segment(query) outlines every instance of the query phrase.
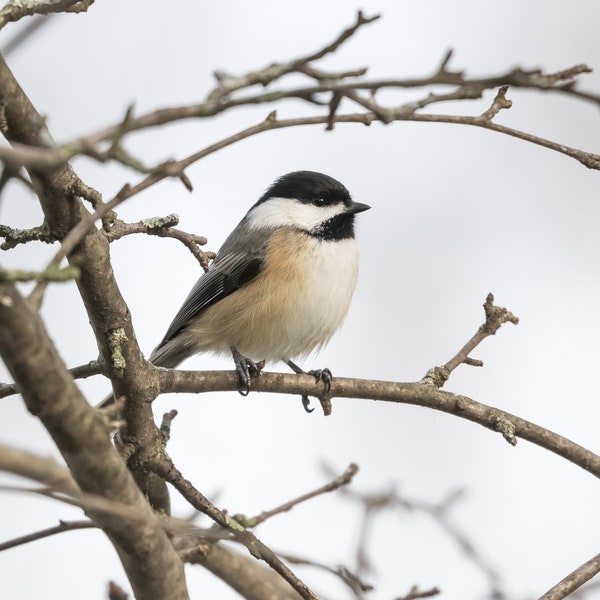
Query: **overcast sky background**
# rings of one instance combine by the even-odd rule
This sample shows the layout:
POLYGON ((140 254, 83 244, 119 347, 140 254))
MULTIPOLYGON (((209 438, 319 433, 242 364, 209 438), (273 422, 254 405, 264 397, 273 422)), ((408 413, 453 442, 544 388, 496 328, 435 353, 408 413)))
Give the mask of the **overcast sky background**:
MULTIPOLYGON (((211 156, 187 170, 195 189, 190 195, 179 182, 164 181, 120 207, 118 216, 129 221, 176 212, 182 229, 207 236, 213 251, 275 177, 298 168, 323 171, 345 183, 355 200, 372 205, 372 210, 357 217, 362 271, 346 325, 324 351, 302 363, 305 369, 328 366, 335 375, 403 381, 419 380, 431 366, 445 363, 474 332, 483 320, 482 304, 488 292, 522 319, 518 327, 508 325, 474 352, 485 368, 460 367, 446 387, 543 425, 598 453, 600 408, 597 382, 600 296, 599 173, 557 153, 502 135, 463 126, 398 123, 388 125, 297 128, 261 134, 211 156)), ((334 70, 369 66, 369 78, 422 76, 434 72, 448 48, 456 50, 450 66, 473 75, 495 75, 517 65, 553 72, 584 62, 597 72, 580 77, 580 87, 600 93, 599 3, 579 0, 413 2, 376 0, 287 3, 227 1, 216 3, 98 0, 86 14, 57 16, 7 61, 59 143, 119 121, 131 102, 138 113, 202 101, 213 84, 214 69, 237 74, 309 53, 328 43, 355 19, 356 9, 384 15, 320 65, 334 70)), ((341 472, 353 460, 362 467, 353 487, 361 492, 397 489, 408 497, 436 502, 458 487, 467 492, 452 512, 454 525, 472 539, 484 560, 500 573, 503 589, 515 600, 536 597, 598 551, 600 487, 591 474, 523 440, 513 449, 500 436, 458 418, 414 407, 336 398, 332 417, 303 413, 299 398, 229 393, 160 398, 155 413, 178 409, 169 450, 183 474, 222 508, 253 515, 325 483, 322 462, 341 472)), ((377 586, 370 598, 382 600, 405 594, 414 583, 424 590, 437 585, 448 599, 481 599, 489 588, 484 576, 427 516, 397 510, 379 520, 369 548, 378 572, 365 578, 377 586)), ((3 596, 15 598, 105 599, 108 579, 127 584, 112 545, 97 531, 73 532, 0 554, 3 596)), ((141 348, 149 355, 200 273, 194 257, 177 241, 132 235, 111 246, 116 277, 131 310, 141 348)), ((347 499, 334 495, 313 501, 262 525, 256 534, 271 547, 331 564, 352 564, 361 511, 347 499)), ((500 114, 497 121, 574 147, 599 152, 599 107, 564 97, 510 89, 513 108, 500 114)), ((273 106, 246 108, 208 121, 188 121, 127 137, 127 147, 148 165, 183 157, 263 119, 273 106)), ((51 286, 42 310, 49 329, 69 367, 95 359, 98 350, 74 284, 51 286)), ((4 540, 82 516, 79 512, 49 500, 1 492, 0 537, 4 540)), ((47 434, 16 397, 3 399, 0 441, 58 457, 47 434)), ((80 176, 109 199, 127 182, 136 183, 142 176, 122 168, 79 159, 73 165, 80 176)), ((2 195, 0 223, 29 228, 42 222, 37 202, 15 182, 2 195)), ((237 595, 200 567, 188 569, 191 597, 234 599, 237 595)), ((3 266, 41 269, 54 251, 48 246, 30 245, 0 257, 3 266)), ((328 598, 348 596, 336 581, 305 570, 297 572, 328 598)), ((491 92, 484 101, 434 106, 432 112, 482 113, 494 98, 491 92)), ((80 383, 93 404, 106 394, 108 383, 99 377, 80 383)), ((200 356, 186 362, 188 369, 231 368, 230 361, 200 356)), ((313 114, 315 109, 291 101, 277 107, 280 118, 313 114)), ((0 47, 22 26, 24 22, 4 28, 0 47)), ((174 497, 175 515, 187 516, 190 509, 174 497)), ((407 92, 384 97, 396 103, 416 95, 407 92)))

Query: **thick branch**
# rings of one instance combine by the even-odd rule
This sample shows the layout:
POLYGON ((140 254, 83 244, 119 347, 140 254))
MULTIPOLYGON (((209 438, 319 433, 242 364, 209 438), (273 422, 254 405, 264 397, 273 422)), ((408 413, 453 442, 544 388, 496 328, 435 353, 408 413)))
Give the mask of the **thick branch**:
MULTIPOLYGON (((102 420, 82 396, 49 338, 37 313, 28 306, 13 286, 6 284, 1 287, 0 318, 0 352, 31 413, 38 415, 54 439, 82 490, 128 504, 137 509, 139 517, 127 526, 115 527, 107 524, 103 527, 115 544, 136 593, 146 598, 187 598, 183 568, 166 535, 112 444, 102 420)), ((125 411, 134 440, 147 439, 148 443, 160 435, 153 422, 151 407, 145 402, 153 382, 137 344, 129 313, 114 279, 108 255, 108 241, 88 224, 70 262, 81 269, 77 283, 95 333, 106 370, 112 377, 118 396, 126 394, 128 399, 125 411)), ((89 192, 68 165, 53 169, 31 168, 29 174, 38 193, 49 229, 60 239, 87 215, 78 195, 89 192)), ((2 107, 2 133, 11 142, 41 147, 51 145, 53 141, 41 118, 0 56, 0 103, 2 107)))
POLYGON ((220 544, 212 544, 208 550, 207 554, 200 555, 196 554, 196 558, 189 561, 202 565, 234 589, 246 600, 262 600, 273 598, 277 600, 298 600, 302 597, 277 573, 272 569, 262 565, 249 555, 243 555, 231 548, 220 544))
POLYGON ((138 489, 124 463, 113 446, 103 421, 97 412, 88 404, 64 366, 37 313, 33 311, 12 285, 0 285, 0 354, 13 377, 30 412, 40 418, 61 452, 82 491, 125 504, 135 511, 136 518, 119 519, 117 515, 99 511, 89 511, 91 516, 107 533, 114 542, 130 578, 133 588, 144 598, 161 600, 165 597, 187 599, 182 564, 172 547, 159 521, 138 489))

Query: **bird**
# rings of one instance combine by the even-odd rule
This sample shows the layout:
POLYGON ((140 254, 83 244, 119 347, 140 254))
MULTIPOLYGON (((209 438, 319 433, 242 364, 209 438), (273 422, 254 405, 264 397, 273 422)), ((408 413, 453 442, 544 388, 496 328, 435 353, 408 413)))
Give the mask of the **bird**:
MULTIPOLYGON (((252 377, 257 375, 265 361, 283 361, 297 373, 305 373, 293 360, 304 357, 326 345, 346 317, 357 282, 359 257, 355 237, 355 215, 372 207, 353 201, 346 187, 329 175, 307 170, 292 172, 279 177, 262 195, 228 236, 206 272, 197 281, 149 359, 155 366, 173 368, 189 357, 199 353, 229 354, 233 357, 242 395, 248 395, 252 377)), ((331 382, 331 371, 325 369, 308 372, 327 385, 331 382)))

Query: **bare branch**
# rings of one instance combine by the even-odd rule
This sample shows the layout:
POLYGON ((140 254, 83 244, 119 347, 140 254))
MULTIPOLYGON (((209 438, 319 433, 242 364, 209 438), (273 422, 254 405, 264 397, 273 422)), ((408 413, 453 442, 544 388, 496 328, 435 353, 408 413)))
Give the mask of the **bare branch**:
MULTIPOLYGON (((175 552, 163 527, 112 444, 103 421, 82 395, 67 371, 45 329, 39 314, 33 310, 11 284, 0 284, 0 297, 5 300, 0 303, 0 354, 15 380, 27 408, 38 416, 52 436, 84 495, 82 504, 92 517, 109 535, 112 542, 121 550, 120 555, 133 587, 148 598, 187 598, 182 564, 175 552), (147 579, 148 570, 143 564, 167 577, 149 586, 147 579), (146 540, 152 537, 155 550, 149 556, 146 540), (116 503, 124 509, 119 515, 114 509, 116 503)), ((0 458, 10 454, 3 452, 0 458)))
POLYGON ((500 87, 494 100, 490 108, 481 115, 482 119, 489 122, 503 109, 508 109, 512 107, 512 102, 506 98, 506 93, 508 89, 508 85, 505 85, 500 87))
POLYGON ((558 583, 540 597, 539 600, 561 600, 568 596, 600 572, 600 553, 580 566, 558 583))
MULTIPOLYGON (((84 379, 91 376, 103 373, 102 367, 98 361, 91 361, 88 363, 68 370, 74 379, 84 379)), ((5 397, 19 393, 15 385, 13 384, 0 383, 0 398, 5 397)))
POLYGON ((434 503, 408 497, 404 494, 400 494, 393 489, 366 493, 351 489, 343 489, 342 493, 360 504, 363 509, 363 513, 360 533, 357 544, 356 558, 358 573, 372 571, 371 562, 368 556, 368 538, 373 527, 375 518, 381 515, 382 511, 392 509, 401 509, 408 512, 419 511, 431 518, 460 549, 468 560, 474 564, 485 576, 489 583, 490 589, 490 597, 500 599, 508 597, 506 593, 502 590, 499 576, 496 570, 482 558, 481 554, 475 547, 473 543, 452 521, 449 515, 450 510, 463 495, 463 490, 453 490, 440 501, 434 503))
POLYGON ((0 29, 5 26, 8 22, 15 22, 26 16, 37 15, 42 15, 63 12, 85 12, 90 5, 93 4, 94 0, 10 0, 6 4, 0 11, 0 29))
POLYGON ((57 240, 55 236, 48 228, 45 224, 28 230, 16 229, 11 228, 5 225, 0 225, 0 237, 4 237, 5 240, 0 247, 3 251, 12 249, 18 245, 34 241, 39 241, 50 244, 54 243, 57 240))
POLYGON ((486 318, 485 322, 479 327, 477 331, 455 356, 448 361, 443 367, 435 367, 429 370, 421 382, 425 383, 429 383, 441 388, 454 370, 461 364, 466 364, 479 367, 483 366, 483 362, 479 360, 471 358, 470 353, 487 337, 495 334, 502 325, 509 322, 515 325, 519 324, 519 319, 510 312, 506 308, 494 306, 494 297, 492 293, 489 293, 483 306, 486 318))
POLYGON ((79 276, 79 268, 70 265, 63 268, 58 267, 51 263, 44 271, 27 271, 19 269, 15 269, 7 270, 0 268, 0 282, 26 282, 30 281, 45 282, 66 282, 75 279, 79 276))
POLYGON ((235 540, 243 544, 255 558, 263 560, 285 579, 300 596, 307 600, 319 600, 316 595, 280 560, 274 552, 263 543, 251 532, 233 518, 224 513, 215 506, 186 480, 172 462, 165 456, 161 460, 147 466, 175 488, 195 508, 212 519, 222 527, 232 532, 235 540))
POLYGON ((373 590, 373 586, 364 582, 358 575, 347 568, 343 566, 334 567, 320 562, 287 554, 280 554, 284 559, 292 564, 310 566, 325 571, 334 575, 339 578, 342 582, 350 588, 356 598, 361 600, 365 597, 363 593, 373 590))
POLYGON ((36 481, 54 490, 70 495, 78 495, 80 491, 70 472, 65 466, 50 458, 42 457, 29 451, 5 445, 0 445, 0 470, 36 481))
POLYGON ((60 521, 59 525, 30 534, 18 537, 8 541, 0 543, 0 552, 16 547, 48 537, 69 531, 93 528, 98 528, 97 524, 90 520, 81 520, 79 521, 60 521))
POLYGON ((179 217, 173 213, 164 217, 159 217, 142 220, 136 223, 125 223, 119 220, 114 220, 110 225, 105 227, 104 232, 110 242, 116 240, 127 235, 142 233, 176 239, 186 246, 198 261, 202 268, 207 272, 209 262, 216 256, 214 252, 205 252, 200 250, 197 246, 207 244, 206 237, 184 232, 173 227, 179 223, 179 217))
MULTIPOLYGON (((245 75, 237 77, 220 72, 214 73, 219 85, 208 94, 206 105, 216 107, 223 104, 233 92, 259 84, 263 86, 267 86, 274 81, 280 79, 287 74, 297 72, 302 72, 314 77, 315 73, 309 68, 309 63, 316 61, 331 53, 335 52, 343 43, 351 37, 362 27, 378 19, 379 15, 372 17, 364 17, 363 13, 359 10, 355 24, 345 30, 333 41, 318 51, 285 63, 276 63, 262 69, 254 70, 245 75)), ((347 75, 341 73, 341 78, 347 75)), ((351 75, 355 76, 356 70, 351 75)))
POLYGON ((407 114, 403 107, 397 110, 378 108, 376 113, 372 111, 361 114, 352 114, 282 120, 278 120, 274 111, 262 122, 224 139, 179 161, 173 163, 171 168, 162 172, 154 172, 134 186, 125 185, 113 199, 99 207, 92 215, 85 215, 76 227, 74 227, 64 239, 60 249, 50 263, 59 264, 62 258, 69 255, 96 220, 101 218, 114 208, 134 195, 150 187, 168 176, 181 176, 183 169, 209 155, 237 142, 265 131, 290 127, 323 124, 331 128, 333 123, 361 123, 369 126, 373 121, 381 120, 386 123, 397 120, 459 124, 477 126, 507 134, 559 152, 576 159, 589 168, 600 169, 600 155, 585 152, 501 125, 484 116, 475 117, 448 115, 407 114))
POLYGON ((323 494, 332 492, 350 483, 358 471, 358 465, 351 463, 343 474, 337 477, 331 482, 312 491, 302 495, 275 508, 261 513, 255 517, 247 518, 241 515, 235 515, 234 518, 242 523, 247 527, 255 527, 273 516, 290 510, 299 504, 323 494))
POLYGON ((334 52, 347 40, 351 37, 363 26, 379 19, 381 15, 376 15, 372 17, 365 17, 361 11, 358 11, 355 24, 343 31, 333 42, 316 52, 294 61, 294 64, 306 64, 313 62, 322 58, 326 55, 334 52))
POLYGON ((416 600, 426 598, 430 598, 438 595, 442 592, 436 587, 428 590, 421 591, 415 585, 406 595, 396 598, 396 600, 416 600))
MULTIPOLYGON (((433 75, 421 78, 366 81, 357 80, 365 70, 361 69, 336 73, 326 73, 309 65, 307 61, 313 61, 332 51, 357 30, 357 25, 373 21, 359 16, 357 23, 320 51, 291 61, 252 71, 242 77, 219 76, 219 86, 210 93, 206 101, 188 106, 161 109, 135 118, 130 106, 123 120, 118 124, 61 146, 43 149, 16 144, 12 149, 0 149, 0 159, 16 167, 22 165, 59 166, 80 153, 102 161, 114 159, 146 173, 148 169, 127 155, 120 145, 121 138, 127 133, 188 118, 206 118, 242 105, 271 103, 293 98, 330 107, 327 129, 334 127, 330 114, 335 113, 340 99, 347 95, 376 114, 375 120, 386 122, 405 120, 416 111, 432 103, 453 100, 468 100, 481 97, 484 90, 502 87, 495 102, 483 115, 460 121, 447 121, 445 115, 434 115, 442 122, 452 122, 482 126, 538 144, 569 155, 591 168, 599 168, 596 155, 575 150, 522 132, 510 132, 507 128, 493 127, 490 120, 502 108, 508 108, 510 102, 503 97, 507 86, 568 94, 600 105, 600 95, 577 91, 574 86, 574 77, 591 71, 586 65, 577 65, 552 74, 544 74, 538 70, 526 70, 518 67, 498 75, 480 78, 468 78, 461 72, 450 71, 446 68, 452 52, 446 55, 433 75), (385 108, 356 95, 362 90, 370 91, 372 98, 379 89, 428 87, 433 85, 452 85, 457 89, 445 94, 428 93, 422 100, 403 104, 396 108, 385 108), (318 85, 300 88, 264 92, 259 94, 232 98, 232 93, 257 84, 267 85, 290 72, 300 72, 317 81, 318 85), (330 103, 318 101, 317 96, 329 92, 332 99, 330 103), (107 141, 111 143, 110 149, 104 151, 97 149, 98 144, 107 141)), ((177 176, 175 172, 169 172, 169 162, 151 171, 167 171, 166 175, 177 176)), ((179 174, 188 188, 189 183, 183 175, 179 174)), ((353 121, 365 122, 364 116, 353 121)))
MULTIPOLYGON (((437 410, 469 420, 501 434, 514 445, 517 438, 522 438, 567 459, 595 476, 600 478, 600 457, 572 441, 538 425, 499 409, 485 405, 465 396, 439 389, 429 384, 343 378, 335 376, 331 384, 331 398, 351 398, 417 405, 437 410)), ((200 393, 220 391, 237 391, 239 384, 235 371, 183 371, 157 368, 156 373, 160 381, 161 393, 200 393)), ((294 395, 308 395, 317 397, 324 393, 324 386, 309 375, 299 375, 283 373, 269 373, 263 371, 260 377, 253 380, 252 389, 256 392, 279 393, 294 395)))
POLYGON ((247 600, 264 600, 268 598, 275 598, 279 600, 299 600, 300 596, 281 576, 272 569, 258 562, 247 554, 242 554, 229 546, 221 544, 215 544, 209 547, 205 544, 196 544, 185 557, 186 561, 203 566, 225 582, 247 600))

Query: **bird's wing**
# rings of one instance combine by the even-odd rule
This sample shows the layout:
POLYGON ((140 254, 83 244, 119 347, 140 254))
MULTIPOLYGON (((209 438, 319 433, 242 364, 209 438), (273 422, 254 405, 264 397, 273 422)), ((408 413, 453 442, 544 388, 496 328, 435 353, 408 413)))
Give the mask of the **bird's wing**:
POLYGON ((260 272, 263 261, 257 257, 251 258, 244 256, 228 255, 222 261, 199 279, 193 288, 169 327, 161 345, 173 337, 195 317, 208 307, 235 291, 252 279, 260 272))
POLYGON ((201 276, 193 288, 169 327, 162 341, 154 350, 150 358, 152 362, 163 362, 160 358, 166 349, 165 346, 179 334, 190 322, 207 308, 232 293, 257 276, 263 268, 264 259, 267 243, 267 239, 257 239, 256 235, 248 234, 244 236, 238 233, 233 244, 231 237, 224 244, 208 272, 201 276))

